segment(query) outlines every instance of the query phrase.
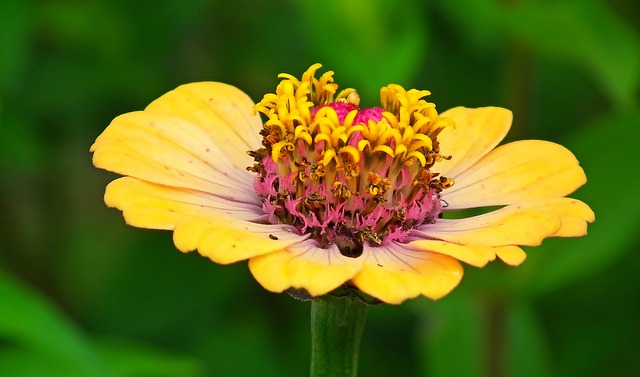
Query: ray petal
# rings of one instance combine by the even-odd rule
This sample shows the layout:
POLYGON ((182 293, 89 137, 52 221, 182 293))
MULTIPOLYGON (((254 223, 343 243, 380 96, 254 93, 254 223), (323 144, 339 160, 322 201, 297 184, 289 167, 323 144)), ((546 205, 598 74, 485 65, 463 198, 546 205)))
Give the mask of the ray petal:
POLYGON ((456 126, 443 129, 438 136, 438 141, 440 145, 440 152, 444 155, 451 155, 452 159, 439 162, 434 166, 434 170, 448 177, 454 177, 472 165, 499 144, 510 129, 512 121, 512 114, 509 110, 497 107, 469 108, 457 107, 441 113, 441 117, 448 117, 455 121, 456 126))
POLYGON ((442 197, 448 204, 447 210, 517 203, 522 201, 543 198, 560 197, 571 193, 586 182, 586 177, 575 156, 563 146, 550 142, 535 140, 524 140, 503 145, 492 151, 470 168, 454 178, 455 182, 454 186, 444 191, 442 197))
POLYGON ((504 246, 502 247, 495 247, 496 255, 505 263, 512 266, 517 266, 524 262, 527 256, 525 252, 521 248, 513 246, 504 246))
POLYGON ((247 150, 258 148, 260 144, 259 132, 262 127, 262 121, 258 115, 253 114, 253 101, 242 91, 230 85, 217 82, 197 82, 180 86, 157 99, 148 106, 145 111, 156 112, 170 115, 200 126, 204 130, 224 149, 229 149, 227 153, 234 154, 233 150, 238 150, 239 154, 244 154, 247 150))
POLYGON ((365 247, 365 260, 362 270, 352 280, 357 287, 364 292, 389 304, 398 304, 408 299, 421 295, 434 299, 439 299, 456 287, 463 275, 462 267, 457 259, 447 255, 426 251, 418 251, 410 249, 399 243, 391 243, 391 244, 379 247, 365 247))
POLYGON ((324 249, 318 247, 316 241, 308 240, 279 251, 254 257, 249 260, 249 267, 256 280, 269 291, 276 292, 281 292, 289 288, 304 289, 312 296, 319 296, 327 293, 339 287, 350 279, 362 269, 362 258, 349 258, 341 255, 337 247, 332 245, 324 249))
POLYGON ((176 247, 183 252, 197 250, 202 255, 219 264, 228 264, 247 259, 260 255, 276 252, 288 248, 305 240, 309 235, 297 235, 292 228, 281 226, 283 225, 260 224, 239 220, 232 216, 215 216, 217 217, 196 218, 179 223, 175 226, 173 237, 176 247))
POLYGON ((264 215, 257 201, 252 204, 241 202, 237 200, 242 197, 239 192, 229 194, 236 196, 227 197, 199 191, 155 184, 130 177, 123 177, 110 182, 105 192, 105 201, 108 206, 117 208, 123 211, 128 224, 136 227, 171 230, 182 217, 200 217, 226 215, 234 216, 242 220, 257 221, 264 215))
POLYGON ((234 201, 198 191, 159 185, 129 177, 124 177, 113 181, 107 188, 104 199, 108 206, 120 209, 129 225, 144 228, 174 230, 174 243, 179 250, 186 252, 194 250, 218 263, 225 264, 247 259, 253 256, 278 251, 302 241, 307 237, 295 234, 292 229, 278 225, 255 223, 263 215, 258 206, 234 201))
POLYGON ((536 200, 510 205, 494 211, 481 215, 455 220, 440 219, 434 224, 426 224, 417 228, 414 232, 414 236, 426 238, 438 239, 461 244, 489 246, 523 245, 528 246, 538 246, 546 237, 576 237, 586 234, 587 223, 595 221, 593 211, 585 204, 578 200, 570 198, 551 198, 536 200))
POLYGON ((509 256, 514 255, 518 255, 522 252, 520 248, 516 246, 500 246, 496 247, 476 245, 462 245, 444 241, 423 239, 418 239, 405 244, 406 248, 418 251, 430 251, 450 256, 468 264, 478 267, 483 267, 489 262, 494 260, 496 256, 504 255, 509 256))
POLYGON ((222 187, 236 190, 251 186, 253 175, 244 169, 253 164, 253 159, 245 152, 258 146, 258 132, 261 126, 260 118, 252 114, 252 101, 240 91, 225 84, 213 83, 197 83, 185 85, 161 97, 142 111, 128 113, 115 118, 107 128, 97 139, 91 149, 94 153, 93 162, 98 167, 124 175, 135 177, 159 184, 209 191, 222 187))

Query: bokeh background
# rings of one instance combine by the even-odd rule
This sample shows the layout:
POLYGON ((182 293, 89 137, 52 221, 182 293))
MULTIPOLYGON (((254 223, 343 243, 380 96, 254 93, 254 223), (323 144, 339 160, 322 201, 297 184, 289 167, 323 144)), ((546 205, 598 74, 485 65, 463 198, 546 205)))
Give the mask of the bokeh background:
POLYGON ((7 1, 0 1, 0 376, 200 377, 205 376, 305 376, 309 365, 309 303, 264 291, 252 278, 245 263, 219 267, 194 253, 184 255, 174 249, 170 233, 126 227, 119 212, 105 207, 102 198, 105 185, 116 176, 92 167, 89 145, 117 114, 140 109, 163 93, 183 83, 202 80, 222 81, 238 86, 256 100, 274 88, 280 71, 299 75, 315 61, 334 71, 341 86, 358 88, 365 105, 376 105, 380 87, 389 83, 431 90, 440 111, 458 105, 473 106, 496 105, 513 109, 516 118, 508 139, 539 138, 561 143, 576 153, 590 181, 573 195, 592 206, 597 218, 584 239, 547 239, 541 247, 528 249, 529 257, 522 267, 512 268, 495 261, 483 270, 467 266, 464 280, 452 294, 436 303, 421 297, 398 306, 370 307, 359 366, 362 376, 640 376, 640 236, 639 160, 640 114, 640 4, 635 0, 512 0, 426 1, 304 0, 76 1, 7 1))

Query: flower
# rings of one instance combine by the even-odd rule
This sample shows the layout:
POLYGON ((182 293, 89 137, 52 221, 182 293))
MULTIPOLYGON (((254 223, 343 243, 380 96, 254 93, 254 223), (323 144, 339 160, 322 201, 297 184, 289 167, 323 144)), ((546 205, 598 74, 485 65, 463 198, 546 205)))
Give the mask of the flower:
POLYGON ((267 94, 256 104, 237 88, 216 81, 185 84, 153 101, 146 109, 116 117, 91 147, 95 166, 123 175, 106 186, 105 203, 122 211, 128 225, 145 228, 172 230, 175 246, 184 253, 195 250, 217 263, 226 264, 248 259, 250 272, 268 291, 281 292, 289 289, 315 296, 324 295, 346 284, 384 302, 395 304, 420 295, 438 300, 458 285, 463 273, 461 262, 480 268, 497 257, 512 266, 522 263, 526 256, 520 246, 538 246, 546 237, 573 237, 585 235, 588 222, 594 221, 594 214, 584 202, 565 197, 587 181, 574 155, 559 144, 537 140, 516 141, 496 147, 508 132, 512 121, 511 111, 497 107, 471 108, 457 107, 439 114, 434 105, 422 99, 431 93, 390 84, 381 89, 381 107, 359 108, 359 95, 351 88, 339 92, 331 71, 316 78, 320 64, 314 64, 299 79, 284 73, 275 93, 267 94), (442 218, 446 212, 479 207, 500 207, 482 214, 458 219, 442 218))

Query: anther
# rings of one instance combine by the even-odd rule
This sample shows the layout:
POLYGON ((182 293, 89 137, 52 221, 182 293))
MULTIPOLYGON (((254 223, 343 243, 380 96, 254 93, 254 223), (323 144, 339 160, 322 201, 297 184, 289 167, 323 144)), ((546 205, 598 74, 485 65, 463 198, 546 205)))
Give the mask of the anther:
POLYGON ((340 182, 336 181, 332 190, 331 190, 335 198, 345 199, 349 199, 350 198, 352 194, 351 192, 346 185, 340 182))

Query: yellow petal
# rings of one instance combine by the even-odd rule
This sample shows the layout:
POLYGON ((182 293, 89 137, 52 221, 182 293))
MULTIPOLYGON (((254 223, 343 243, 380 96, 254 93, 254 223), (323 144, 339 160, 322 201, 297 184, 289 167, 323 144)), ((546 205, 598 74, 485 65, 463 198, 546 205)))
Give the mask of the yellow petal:
POLYGON ((427 251, 434 252, 450 256, 468 264, 478 267, 483 267, 489 262, 494 260, 496 256, 504 255, 508 256, 518 254, 523 251, 516 246, 501 246, 497 247, 474 245, 461 245, 449 242, 436 240, 417 240, 404 245, 406 248, 418 251, 427 251))
POLYGON ((222 148, 240 149, 242 153, 260 146, 261 139, 259 132, 263 126, 260 116, 253 113, 254 102, 242 91, 230 85, 217 82, 197 82, 183 85, 165 94, 150 104, 144 111, 156 112, 171 115, 199 126, 215 139, 222 148))
POLYGON ((506 135, 511 126, 512 120, 512 112, 506 109, 495 107, 473 108, 456 107, 440 114, 441 117, 453 118, 456 126, 443 129, 437 138, 440 145, 440 153, 444 155, 452 155, 451 160, 444 160, 436 164, 432 169, 448 177, 454 177, 465 170, 498 145, 506 135))
POLYGON ((505 246, 503 247, 499 247, 495 248, 496 250, 496 255, 505 263, 512 266, 516 266, 521 264, 526 258, 526 254, 521 248, 513 246, 505 246))
POLYGON ((578 200, 570 198, 553 198, 551 199, 541 199, 523 203, 523 207, 534 208, 554 213, 560 218, 561 224, 560 229, 552 237, 579 237, 587 234, 587 224, 595 221, 595 214, 588 205, 578 200))
POLYGON ((190 123, 165 115, 142 112, 135 112, 123 115, 115 119, 111 124, 98 138, 92 148, 94 153, 93 160, 95 166, 124 175, 131 176, 155 183, 204 191, 232 191, 252 186, 252 175, 244 169, 253 162, 245 152, 243 158, 232 161, 201 129, 190 123))
MULTIPOLYGON (((98 138, 90 150, 94 152, 93 161, 97 167, 156 183, 205 191, 230 189, 237 190, 252 184, 253 176, 244 169, 254 163, 246 153, 250 148, 246 141, 235 133, 260 127, 259 118, 252 115, 249 100, 236 97, 246 96, 236 89, 223 84, 211 83, 197 83, 183 86, 169 93, 152 103, 145 111, 128 113, 116 118, 98 138), (193 96, 189 90, 201 89, 207 87, 212 99, 208 102, 193 96), (223 93, 230 91, 228 99, 222 100, 217 90, 223 93)), ((252 138, 256 136, 258 131, 254 130, 252 138)))
POLYGON ((126 221, 130 225, 143 228, 171 230, 179 222, 185 218, 227 215, 244 220, 256 220, 264 215, 257 197, 251 198, 251 202, 240 202, 241 195, 231 198, 218 197, 215 194, 155 184, 129 177, 123 177, 113 181, 107 186, 105 194, 105 201, 108 206, 117 208, 123 211, 126 221))
POLYGON ((197 249, 200 254, 207 257, 216 263, 227 264, 282 250, 305 240, 308 236, 299 236, 289 229, 278 225, 269 225, 253 223, 236 219, 231 216, 215 216, 210 217, 201 217, 178 223, 174 229, 173 239, 177 248, 185 253, 197 249))
POLYGON ((542 198, 561 197, 571 193, 586 182, 586 177, 574 155, 561 145, 549 142, 537 140, 526 140, 511 143, 498 147, 460 175, 454 177, 455 183, 453 187, 443 192, 443 198, 449 205, 447 209, 455 209, 510 204, 528 200, 542 198))
POLYGON ((317 247, 315 241, 310 240, 290 247, 283 250, 250 258, 249 267, 256 280, 265 288, 273 292, 281 292, 289 288, 305 289, 313 296, 323 295, 337 288, 353 277, 361 269, 363 258, 350 258, 342 256, 336 246, 332 245, 325 249, 317 247))
POLYGON ((456 259, 446 255, 425 251, 417 251, 408 249, 397 243, 380 247, 365 247, 365 253, 361 257, 367 257, 362 270, 351 280, 360 290, 389 304, 398 304, 407 299, 422 295, 434 299, 438 299, 444 296, 457 286, 463 275, 462 267, 456 259))
POLYGON ((482 215, 453 220, 439 219, 435 224, 427 224, 419 227, 413 232, 418 236, 438 239, 465 245, 496 246, 517 245, 538 246, 544 238, 554 235, 561 229, 561 218, 555 213, 544 208, 534 208, 521 204, 514 204, 482 215))
POLYGON ((113 181, 107 188, 104 199, 108 206, 120 209, 129 225, 144 228, 174 230, 174 243, 179 250, 186 252, 198 249, 199 253, 218 263, 226 264, 249 258, 253 256, 280 250, 302 241, 307 237, 295 235, 291 230, 279 225, 258 224, 248 220, 256 219, 262 216, 259 205, 249 203, 235 202, 206 193, 155 184, 128 177, 113 181))

